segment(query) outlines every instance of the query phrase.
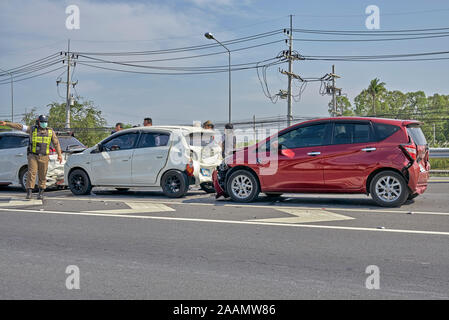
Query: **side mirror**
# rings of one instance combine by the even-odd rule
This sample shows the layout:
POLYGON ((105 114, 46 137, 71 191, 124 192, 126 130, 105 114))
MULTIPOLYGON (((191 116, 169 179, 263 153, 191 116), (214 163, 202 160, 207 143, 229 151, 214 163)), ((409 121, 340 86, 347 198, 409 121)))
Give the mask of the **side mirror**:
POLYGON ((293 158, 295 155, 294 151, 291 151, 293 150, 287 148, 281 144, 279 144, 279 146, 278 150, 279 154, 288 158, 293 158))

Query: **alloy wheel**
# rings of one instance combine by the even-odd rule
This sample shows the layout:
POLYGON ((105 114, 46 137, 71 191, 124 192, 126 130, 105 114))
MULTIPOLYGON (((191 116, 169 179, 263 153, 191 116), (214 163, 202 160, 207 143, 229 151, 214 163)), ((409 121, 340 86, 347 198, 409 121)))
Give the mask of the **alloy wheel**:
POLYGON ((400 182, 396 177, 392 176, 384 176, 376 182, 375 189, 376 194, 382 201, 389 202, 393 202, 397 200, 401 196, 402 190, 402 186, 400 182))
POLYGON ((231 183, 231 189, 234 195, 239 198, 242 199, 249 197, 253 190, 253 184, 251 180, 248 176, 244 175, 239 175, 235 177, 234 177, 231 183))

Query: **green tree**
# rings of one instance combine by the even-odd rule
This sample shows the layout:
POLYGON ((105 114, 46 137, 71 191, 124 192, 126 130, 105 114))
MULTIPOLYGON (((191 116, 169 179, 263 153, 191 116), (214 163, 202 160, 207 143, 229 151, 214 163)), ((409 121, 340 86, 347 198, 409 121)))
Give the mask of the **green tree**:
MULTIPOLYGON (((346 116, 352 116, 354 115, 354 111, 352 106, 349 100, 346 96, 337 96, 336 98, 336 102, 337 112, 339 115, 346 116)), ((333 115, 333 101, 331 100, 328 105, 328 111, 330 115, 333 115)))
POLYGON ((36 119, 37 119, 39 115, 36 113, 36 109, 37 108, 33 107, 30 112, 25 113, 23 117, 22 118, 22 123, 28 125, 26 126, 30 126, 35 125, 36 119))
MULTIPOLYGON (((106 121, 102 114, 101 110, 94 106, 93 101, 76 101, 74 105, 71 108, 71 115, 70 119, 71 129, 70 130, 74 132, 77 139, 87 146, 92 146, 109 135, 111 133, 106 129, 105 131, 106 121)), ((66 104, 54 102, 46 106, 50 108, 48 112, 49 122, 49 126, 57 130, 64 131, 66 114, 65 109, 66 104)), ((22 121, 28 125, 33 125, 37 115, 34 108, 23 117, 22 121)))
POLYGON ((371 80, 368 88, 367 91, 371 96, 372 98, 372 114, 376 116, 376 98, 383 94, 386 90, 385 87, 385 83, 380 81, 378 78, 374 78, 376 79, 371 80))

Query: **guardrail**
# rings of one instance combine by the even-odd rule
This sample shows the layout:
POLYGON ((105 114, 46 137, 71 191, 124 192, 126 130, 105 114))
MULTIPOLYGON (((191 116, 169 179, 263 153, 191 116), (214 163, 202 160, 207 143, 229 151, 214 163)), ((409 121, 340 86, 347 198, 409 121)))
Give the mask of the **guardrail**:
POLYGON ((430 148, 430 157, 433 158, 449 158, 449 148, 430 148))

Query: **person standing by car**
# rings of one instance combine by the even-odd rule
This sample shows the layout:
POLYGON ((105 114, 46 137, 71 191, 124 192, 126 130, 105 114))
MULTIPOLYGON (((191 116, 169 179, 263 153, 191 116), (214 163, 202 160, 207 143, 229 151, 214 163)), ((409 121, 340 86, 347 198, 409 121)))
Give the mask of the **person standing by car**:
POLYGON ((124 125, 122 124, 124 123, 119 123, 121 122, 117 123, 116 122, 115 128, 112 132, 111 130, 111 135, 122 130, 123 130, 124 125))
POLYGON ((143 126, 152 126, 152 119, 148 117, 146 118, 144 118, 143 126))
POLYGON ((35 126, 28 126, 16 123, 1 121, 0 125, 7 126, 17 130, 20 130, 29 134, 29 141, 27 154, 28 158, 28 173, 26 185, 27 192, 26 199, 32 199, 32 190, 35 186, 36 174, 38 174, 38 183, 39 191, 37 199, 43 199, 46 186, 46 178, 49 160, 50 144, 52 143, 58 155, 58 160, 61 164, 63 159, 59 141, 53 129, 48 128, 48 119, 45 115, 40 115, 35 126))
POLYGON ((205 129, 209 129, 213 130, 214 128, 214 127, 213 123, 209 120, 208 120, 204 122, 202 126, 205 129))
POLYGON ((222 155, 224 159, 227 156, 232 154, 236 147, 236 137, 235 137, 233 125, 231 123, 227 123, 225 126, 224 136, 223 134, 222 139, 222 155))

